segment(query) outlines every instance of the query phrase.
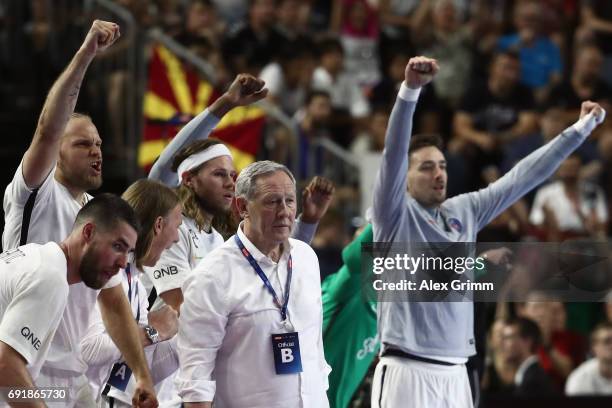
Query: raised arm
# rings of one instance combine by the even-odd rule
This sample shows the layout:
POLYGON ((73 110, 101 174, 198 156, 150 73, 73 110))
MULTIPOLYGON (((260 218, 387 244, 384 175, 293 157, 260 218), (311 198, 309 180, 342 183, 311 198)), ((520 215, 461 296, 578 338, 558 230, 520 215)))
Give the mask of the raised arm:
POLYGON ((332 201, 335 190, 334 183, 329 179, 319 176, 315 176, 302 192, 302 213, 296 222, 292 235, 293 238, 300 240, 310 245, 311 242, 314 237, 319 222, 326 213, 332 201))
POLYGON ((139 334, 139 329, 132 315, 130 306, 121 286, 121 284, 113 287, 101 290, 98 296, 98 303, 100 311, 106 330, 114 342, 134 374, 138 384, 133 399, 133 404, 137 407, 158 407, 152 381, 139 334))
POLYGON ((185 125, 162 152, 150 171, 148 178, 157 180, 171 187, 179 186, 179 179, 177 173, 172 170, 172 163, 175 155, 183 148, 194 141, 208 138, 223 116, 232 109, 236 107, 249 105, 266 97, 268 91, 263 81, 248 74, 239 74, 224 94, 205 110, 185 125))
POLYGON ((503 211, 531 190, 548 179, 556 170, 559 166, 574 150, 578 148, 597 126, 602 123, 605 117, 605 111, 596 103, 588 101, 582 104, 580 119, 547 144, 541 147, 523 159, 511 170, 502 177, 483 190, 465 195, 456 197, 459 200, 470 199, 474 206, 478 222, 478 229, 482 228, 503 211))
POLYGON ((395 225, 401 209, 405 204, 408 163, 408 151, 412 129, 412 119, 421 87, 430 82, 439 69, 436 60, 424 57, 414 57, 409 60, 405 70, 405 80, 402 84, 399 94, 392 111, 387 129, 382 161, 374 186, 373 201, 373 212, 375 239, 383 238, 388 239, 392 235, 391 230, 395 225))
POLYGON ((60 141, 71 115, 74 111, 82 81, 89 65, 94 57, 112 45, 120 36, 119 27, 116 23, 95 20, 92 25, 82 45, 64 71, 56 81, 49 92, 39 118, 33 139, 23 158, 23 174, 26 184, 30 188, 38 188, 54 166, 59 154, 60 141))

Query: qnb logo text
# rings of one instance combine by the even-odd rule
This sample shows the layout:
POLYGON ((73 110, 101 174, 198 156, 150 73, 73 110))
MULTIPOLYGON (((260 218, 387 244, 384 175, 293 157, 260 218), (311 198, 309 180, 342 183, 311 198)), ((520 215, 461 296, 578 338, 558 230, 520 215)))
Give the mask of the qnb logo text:
POLYGON ((25 326, 21 329, 21 332, 22 336, 28 340, 34 348, 35 350, 39 350, 41 346, 41 340, 37 337, 35 335, 30 329, 29 327, 25 326))
POLYGON ((166 268, 161 268, 154 271, 153 275, 155 279, 159 279, 163 277, 164 276, 168 276, 175 275, 179 272, 176 266, 171 265, 166 268))

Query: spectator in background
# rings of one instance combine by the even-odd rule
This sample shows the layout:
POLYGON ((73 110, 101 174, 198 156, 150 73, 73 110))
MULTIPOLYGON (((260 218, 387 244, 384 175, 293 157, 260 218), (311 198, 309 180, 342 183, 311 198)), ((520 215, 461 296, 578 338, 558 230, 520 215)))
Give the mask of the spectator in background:
POLYGON ((517 318, 507 322, 502 329, 501 340, 501 349, 505 359, 515 369, 513 393, 518 396, 530 397, 552 395, 557 394, 557 390, 549 377, 544 371, 538 361, 537 350, 540 345, 541 339, 540 331, 536 323, 526 318, 517 318))
POLYGON ((575 333, 568 331, 565 327, 565 309, 563 303, 545 294, 538 292, 529 293, 526 303, 519 309, 518 314, 523 317, 534 321, 538 326, 540 333, 540 343, 537 348, 537 352, 541 366, 559 390, 563 390, 563 385, 568 375, 584 358, 584 343, 581 337, 575 333), (563 326, 560 326, 560 319, 563 326))
POLYGON ((602 78, 603 54, 597 46, 593 45, 587 45, 580 48, 576 51, 572 73, 568 81, 564 81, 553 88, 548 99, 546 104, 548 107, 553 106, 562 108, 570 121, 580 109, 581 102, 585 100, 591 100, 600 103, 606 110, 611 105, 612 99, 612 89, 606 85, 602 78))
POLYGON ((278 2, 277 13, 277 23, 276 27, 288 40, 295 40, 308 35, 311 10, 311 5, 309 1, 291 0, 281 0, 278 2))
POLYGON ((515 141, 522 140, 537 129, 537 118, 534 108, 533 94, 530 90, 519 83, 520 61, 517 53, 503 52, 495 55, 491 62, 487 81, 474 83, 466 93, 453 119, 453 128, 456 139, 451 142, 452 150, 461 152, 472 164, 472 169, 474 180, 482 176, 482 171, 490 166, 498 166, 502 162, 505 147, 515 141))
POLYGON ((224 20, 218 17, 217 11, 215 6, 211 0, 191 0, 187 6, 183 35, 188 34, 198 37, 205 37, 215 47, 219 47, 227 28, 224 20))
POLYGON ((240 24, 248 14, 250 0, 212 0, 215 5, 218 12, 220 16, 223 20, 227 22, 228 26, 233 27, 240 24))
POLYGON ((332 106, 336 109, 340 109, 349 113, 352 118, 363 118, 368 115, 370 110, 368 102, 358 84, 353 77, 347 74, 344 68, 344 51, 341 42, 334 38, 327 38, 320 42, 317 47, 320 54, 319 59, 319 66, 314 70, 312 80, 312 89, 328 91, 331 97, 332 106))
POLYGON ((431 56, 439 61, 441 69, 436 79, 433 83, 437 98, 442 101, 447 109, 454 108, 458 105, 465 91, 472 69, 473 44, 472 39, 472 27, 470 23, 462 24, 460 16, 454 0, 425 0, 420 3, 419 8, 415 14, 412 30, 412 36, 415 47, 419 54, 431 56))
POLYGON ((594 358, 583 363, 572 372, 569 377, 565 387, 565 393, 570 396, 577 395, 612 395, 612 322, 606 322, 598 325, 594 330, 591 336, 591 342, 594 358))
POLYGON ((174 35, 180 32, 184 19, 180 9, 180 0, 157 0, 157 7, 158 21, 164 31, 170 35, 174 35))
POLYGON ((381 164, 387 125, 389 120, 390 110, 386 107, 381 106, 374 109, 370 116, 366 128, 360 131, 350 148, 351 152, 355 155, 356 161, 359 165, 359 181, 361 200, 361 207, 360 211, 363 217, 366 213, 368 208, 371 207, 373 188, 377 171, 381 164))
POLYGON ((317 48, 320 52, 319 65, 314 71, 312 79, 312 89, 322 90, 330 94, 333 110, 330 120, 329 126, 334 136, 334 141, 344 147, 348 147, 353 140, 355 131, 366 126, 367 116, 371 110, 363 90, 352 75, 347 72, 344 65, 344 53, 342 45, 338 39, 331 37, 324 38, 317 48))
POLYGON ((543 5, 536 1, 524 1, 516 4, 514 16, 515 33, 501 37, 498 42, 498 49, 502 51, 511 50, 519 53, 521 65, 521 82, 533 90, 538 101, 544 101, 551 87, 560 82, 562 77, 562 63, 560 49, 544 32, 542 23, 543 5))
POLYGON ((581 2, 580 19, 581 26, 576 32, 575 44, 580 45, 586 43, 597 43, 604 55, 603 78, 608 85, 612 86, 612 70, 609 68, 612 67, 612 3, 607 0, 585 0, 581 2))
POLYGON ((311 147, 312 142, 321 138, 331 138, 332 134, 330 132, 328 126, 332 110, 330 96, 325 91, 310 91, 306 98, 305 108, 296 115, 294 119, 297 124, 298 133, 299 179, 305 179, 310 173, 309 166, 314 164, 314 170, 317 174, 323 172, 323 159, 321 149, 312 150, 311 147))
POLYGON ((331 29, 340 35, 340 39, 345 53, 345 65, 348 72, 360 85, 368 87, 379 81, 381 74, 379 67, 378 46, 378 40, 379 28, 377 10, 366 0, 338 0, 333 3, 331 29))
POLYGON ((312 241, 311 246, 317 255, 322 281, 329 275, 337 271, 342 265, 342 250, 350 241, 346 231, 346 221, 342 212, 331 210, 322 218, 316 234, 312 241))
POLYGON ((380 106, 380 107, 375 108, 369 117, 367 127, 359 133, 352 144, 350 149, 352 153, 358 156, 362 156, 371 153, 381 155, 383 150, 387 124, 389 119, 389 110, 385 107, 380 106))
POLYGON ((304 39, 277 45, 279 49, 278 56, 278 62, 271 62, 264 67, 259 76, 265 83, 269 90, 268 97, 269 101, 279 106, 283 111, 289 115, 293 115, 304 104, 310 84, 315 63, 312 47, 309 41, 304 39))
POLYGON ((559 180, 538 189, 530 215, 530 223, 541 229, 545 239, 549 241, 560 241, 574 237, 587 237, 599 239, 605 239, 608 220, 608 215, 606 199, 604 193, 600 187, 593 183, 580 179, 582 160, 578 154, 573 154, 564 161, 559 168, 557 174, 559 180))
MULTIPOLYGON (((554 87, 546 104, 547 107, 559 108, 563 112, 562 120, 569 123, 578 110, 582 100, 590 100, 598 102, 606 109, 612 108, 612 90, 605 82, 602 77, 603 55, 598 47, 592 43, 581 47, 576 51, 573 70, 570 78, 554 87)), ((600 140, 610 134, 610 126, 605 126, 593 134, 594 137, 582 145, 579 152, 586 166, 584 170, 585 174, 592 175, 600 171, 602 166, 601 159, 602 155, 597 145, 600 140)))
POLYGON ((279 49, 286 39, 275 27, 276 19, 275 0, 252 0, 250 3, 247 23, 237 27, 229 34, 223 46, 223 55, 227 58, 230 69, 233 73, 244 72, 256 74, 267 64, 275 58, 279 49))
POLYGON ((487 355, 485 361, 485 369, 482 381, 481 387, 484 393, 488 395, 508 395, 512 393, 513 389, 516 367, 510 363, 502 349, 503 332, 507 322, 503 319, 496 319, 493 323, 490 329, 486 344, 487 344, 487 355))

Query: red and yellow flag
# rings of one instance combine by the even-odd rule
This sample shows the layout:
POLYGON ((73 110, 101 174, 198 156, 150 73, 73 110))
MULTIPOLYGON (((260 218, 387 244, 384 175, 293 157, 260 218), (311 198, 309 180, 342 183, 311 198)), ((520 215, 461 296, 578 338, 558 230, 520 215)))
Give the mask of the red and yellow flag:
MULTIPOLYGON (((145 121, 142 138, 139 148, 138 157, 139 166, 148 170, 168 143, 187 122, 202 111, 221 95, 210 83, 204 80, 192 69, 162 45, 155 45, 149 65, 148 87, 145 94, 143 110, 145 121)), ((255 160, 255 156, 259 148, 265 117, 263 109, 253 106, 235 108, 226 114, 215 129, 212 136, 224 140, 232 152, 236 169, 239 171, 255 160)))

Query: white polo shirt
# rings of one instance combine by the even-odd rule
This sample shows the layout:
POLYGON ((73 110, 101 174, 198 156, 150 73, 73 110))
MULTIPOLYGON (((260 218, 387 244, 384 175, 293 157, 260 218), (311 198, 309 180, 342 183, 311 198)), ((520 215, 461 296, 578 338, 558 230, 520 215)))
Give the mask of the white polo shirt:
POLYGON ((293 272, 288 310, 289 319, 299 336, 303 373, 276 375, 270 335, 288 331, 281 322, 280 312, 261 280, 243 255, 232 238, 208 255, 187 278, 182 288, 185 300, 181 308, 177 341, 180 368, 176 383, 183 402, 210 401, 214 399, 216 408, 264 407, 268 408, 329 407, 326 394, 329 367, 324 358, 322 338, 322 309, 319 264, 314 251, 305 243, 292 238, 277 264, 261 253, 246 237, 239 226, 238 236, 259 264, 282 299, 287 277, 287 262, 290 253, 293 260, 293 272))
POLYGON ((612 395, 612 379, 608 379, 602 376, 599 370, 599 362, 595 357, 583 363, 574 370, 569 376, 565 385, 565 391, 566 395, 612 395))
POLYGON ((0 254, 0 340, 15 349, 27 361, 29 373, 35 381, 48 352, 51 341, 61 319, 66 303, 68 292, 66 257, 58 244, 50 242, 44 245, 30 244, 0 254))
POLYGON ((145 267, 142 281, 149 294, 154 286, 157 296, 151 310, 157 310, 166 304, 159 295, 173 289, 181 288, 186 278, 201 260, 214 249, 223 244, 224 239, 213 227, 210 233, 200 231, 194 220, 183 215, 182 223, 179 227, 179 240, 168 249, 164 250, 155 267, 145 267))
POLYGON ((599 222, 608 222, 608 216, 607 206, 603 190, 599 187, 590 183, 581 183, 578 206, 576 208, 566 195, 564 186, 561 181, 556 181, 540 188, 536 193, 529 220, 533 225, 541 225, 544 221, 544 206, 548 206, 554 214, 560 230, 563 231, 582 231, 585 229, 583 219, 588 219, 593 212, 599 222), (590 199, 584 190, 590 190, 592 193, 590 199))

